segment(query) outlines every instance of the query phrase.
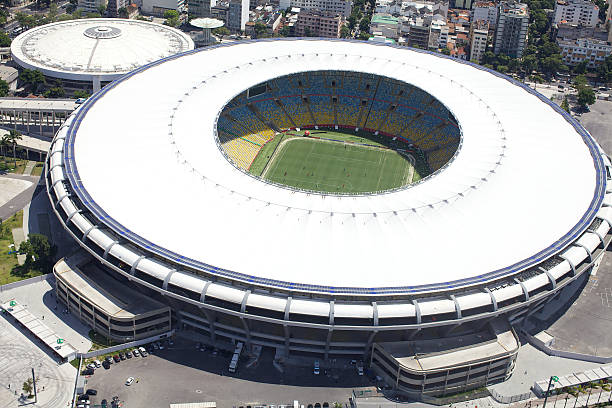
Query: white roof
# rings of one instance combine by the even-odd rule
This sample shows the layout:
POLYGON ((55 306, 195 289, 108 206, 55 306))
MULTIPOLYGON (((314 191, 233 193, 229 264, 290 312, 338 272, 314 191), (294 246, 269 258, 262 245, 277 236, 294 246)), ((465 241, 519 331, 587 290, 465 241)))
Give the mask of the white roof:
POLYGON ((26 68, 37 69, 49 76, 67 79, 91 81, 94 76, 100 76, 103 81, 113 80, 134 69, 167 56, 193 49, 194 45, 190 37, 177 29, 145 21, 121 19, 99 19, 72 20, 48 24, 33 28, 14 39, 11 45, 11 53, 18 64, 26 68))
POLYGON ((128 75, 90 98, 77 113, 64 151, 68 177, 84 187, 75 191, 90 209, 124 237, 176 262, 205 267, 210 271, 252 282, 301 288, 292 284, 319 285, 336 288, 366 288, 361 293, 372 293, 373 288, 411 287, 457 281, 453 286, 473 284, 527 268, 568 246, 590 224, 605 192, 605 177, 599 148, 579 124, 568 120, 544 97, 514 84, 506 77, 440 55, 366 42, 292 39, 240 43, 204 49, 149 66, 128 75), (459 152, 449 165, 419 184, 386 194, 345 197, 305 193, 265 183, 238 170, 223 157, 215 141, 215 119, 228 101, 244 90, 269 79, 299 71, 326 69, 351 70, 378 74, 404 81, 425 90, 445 104, 458 120, 463 136, 459 152), (119 114, 129 108, 130 115, 119 114))

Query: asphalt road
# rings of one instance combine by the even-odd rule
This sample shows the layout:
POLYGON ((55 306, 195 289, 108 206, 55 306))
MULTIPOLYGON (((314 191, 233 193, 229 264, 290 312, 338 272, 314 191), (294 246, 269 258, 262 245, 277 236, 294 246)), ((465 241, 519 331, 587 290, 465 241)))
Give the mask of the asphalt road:
POLYGON ((272 354, 264 355, 255 368, 245 368, 245 362, 241 362, 238 372, 234 375, 228 375, 227 369, 230 359, 229 355, 219 355, 215 357, 208 351, 204 352, 196 351, 193 342, 182 340, 169 350, 157 351, 145 358, 139 357, 113 364, 108 371, 100 367, 88 381, 88 387, 98 390, 98 395, 92 398, 92 403, 98 404, 104 398, 110 401, 114 395, 124 402, 124 406, 132 408, 166 407, 171 403, 178 403, 216 401, 218 407, 234 407, 262 404, 292 404, 295 399, 302 405, 327 402, 331 405, 336 401, 346 405, 353 388, 367 385, 367 377, 359 377, 354 368, 329 372, 329 377, 324 374, 314 375, 311 367, 292 367, 289 374, 280 374, 272 365, 272 354), (131 376, 138 380, 130 386, 125 386, 125 380, 131 376))
POLYGON ((35 195, 44 190, 44 186, 38 186, 39 177, 33 176, 16 175, 8 173, 9 174, 0 174, 0 177, 3 177, 19 179, 31 181, 34 184, 28 188, 7 202, 7 203, 0 207, 0 219, 5 220, 25 207, 32 199, 35 195))
POLYGON ((612 101, 597 100, 595 104, 590 106, 590 111, 581 115, 579 119, 582 124, 592 135, 608 155, 612 155, 612 101))

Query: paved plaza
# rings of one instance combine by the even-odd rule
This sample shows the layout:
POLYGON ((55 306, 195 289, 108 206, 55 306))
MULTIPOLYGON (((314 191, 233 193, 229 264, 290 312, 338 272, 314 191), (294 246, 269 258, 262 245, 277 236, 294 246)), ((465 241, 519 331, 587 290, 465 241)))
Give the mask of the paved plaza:
MULTIPOLYGON (((31 369, 34 368, 37 380, 38 394, 38 402, 27 406, 45 408, 61 408, 69 406, 72 396, 76 373, 76 369, 68 363, 60 365, 50 356, 40 348, 30 336, 26 336, 16 328, 2 315, 0 319, 0 408, 10 408, 20 406, 25 402, 19 400, 22 390, 22 385, 31 375, 31 369)), ((34 400, 26 400, 30 402, 34 400)))

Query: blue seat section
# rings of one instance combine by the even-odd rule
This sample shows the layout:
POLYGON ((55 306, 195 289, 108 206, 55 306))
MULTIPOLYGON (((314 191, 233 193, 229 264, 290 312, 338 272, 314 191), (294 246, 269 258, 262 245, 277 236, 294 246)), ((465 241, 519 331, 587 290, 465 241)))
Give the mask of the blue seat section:
POLYGON ((375 99, 371 105, 366 123, 364 127, 373 131, 377 131, 382 125, 383 121, 387 115, 389 109, 391 105, 388 101, 384 101, 375 99))
POLYGON ((281 103, 282 103, 286 111, 290 116, 297 127, 302 127, 312 125, 312 120, 308 111, 307 106, 303 102, 301 97, 286 97, 281 99, 281 103))
POLYGON ((333 126, 335 124, 333 108, 331 100, 331 95, 314 94, 308 97, 310 103, 310 107, 317 125, 333 126))
POLYGON ((293 127, 291 120, 287 116, 280 107, 274 100, 270 99, 265 99, 251 102, 261 113, 268 122, 273 122, 277 128, 282 129, 287 129, 293 127))
POLYGON ((338 96, 338 102, 336 106, 337 113, 337 117, 338 125, 340 125, 352 127, 356 127, 358 117, 360 108, 360 99, 346 96, 338 96))

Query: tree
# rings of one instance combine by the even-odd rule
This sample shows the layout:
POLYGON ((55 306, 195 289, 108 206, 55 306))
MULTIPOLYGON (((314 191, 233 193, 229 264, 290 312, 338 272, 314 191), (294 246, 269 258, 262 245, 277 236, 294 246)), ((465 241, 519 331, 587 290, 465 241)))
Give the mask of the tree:
POLYGON ((85 99, 90 97, 91 96, 87 91, 83 90, 75 90, 73 94, 74 98, 80 99, 78 98, 83 98, 85 99))
POLYGON ((526 74, 531 74, 537 67, 538 63, 537 59, 535 55, 528 55, 523 57, 522 63, 522 67, 526 74))
POLYGON ((230 33, 229 29, 227 27, 223 26, 212 30, 212 32, 215 36, 219 37, 220 40, 222 40, 224 36, 228 36, 230 33))
POLYGON ((97 7, 97 9, 98 11, 101 16, 104 16, 106 11, 106 6, 103 4, 102 4, 97 7))
POLYGON ((370 38, 370 34, 366 31, 361 31, 359 34, 358 39, 363 40, 368 40, 370 38))
POLYGON ((37 92, 40 85, 45 84, 45 79, 43 74, 39 70, 34 70, 24 69, 19 75, 19 79, 27 85, 31 87, 33 93, 37 92))
POLYGON ((33 389, 33 381, 31 378, 27 378, 29 379, 23 383, 22 389, 28 396, 28 398, 31 398, 33 389))
POLYGON ((1 31, 0 32, 0 47, 10 47, 12 41, 11 39, 5 32, 1 31))
POLYGON ((0 79, 0 97, 5 97, 8 95, 9 91, 9 86, 7 82, 3 80, 0 79))
POLYGON ((279 35, 282 37, 287 37, 291 36, 291 29, 288 25, 284 26, 279 30, 279 35))
POLYGON ((126 19, 130 16, 128 16, 128 12, 126 7, 122 7, 117 10, 117 12, 119 17, 122 18, 126 19))
POLYGON ((359 28, 360 32, 369 32, 370 23, 370 19, 367 17, 363 17, 359 23, 359 28))
POLYGON ((35 268, 44 273, 48 273, 52 269, 54 256, 56 251, 56 247, 51 245, 47 237, 41 234, 30 234, 27 240, 22 243, 19 248, 19 252, 26 255, 26 259, 24 265, 27 269, 35 268))
POLYGON ((52 87, 45 92, 44 95, 47 98, 59 98, 64 97, 66 93, 65 92, 64 88, 60 86, 55 86, 57 87, 52 87))
POLYGON ((341 27, 340 36, 342 38, 350 38, 351 36, 351 31, 346 24, 341 27))
POLYGON ((3 137, 7 139, 6 140, 8 145, 12 146, 13 150, 14 165, 17 166, 16 163, 16 150, 17 142, 22 139, 22 137, 21 133, 13 129, 11 129, 8 134, 3 137))
POLYGON ((7 150, 10 145, 7 135, 4 135, 0 140, 0 154, 1 154, 3 158, 4 168, 6 168, 6 157, 5 150, 6 148, 7 150))
POLYGON ((179 13, 175 10, 168 10, 164 12, 164 16, 165 20, 164 24, 173 27, 177 27, 179 24, 179 13))
POLYGON ((561 108, 565 110, 566 112, 570 113, 570 109, 569 104, 567 97, 568 96, 565 96, 563 101, 561 105, 561 108))
POLYGON ((442 48, 441 52, 445 55, 450 55, 451 53, 449 48, 447 47, 443 47, 445 48, 442 48))
POLYGON ((587 70, 588 60, 584 60, 578 64, 573 68, 573 72, 577 74, 585 74, 587 70))
POLYGON ((587 86, 581 86, 578 90, 578 94, 577 98, 578 104, 584 108, 595 103, 596 99, 595 93, 591 87, 587 86))
POLYGON ((257 21, 254 26, 254 30, 255 38, 262 38, 266 37, 267 31, 267 27, 264 23, 257 21))

